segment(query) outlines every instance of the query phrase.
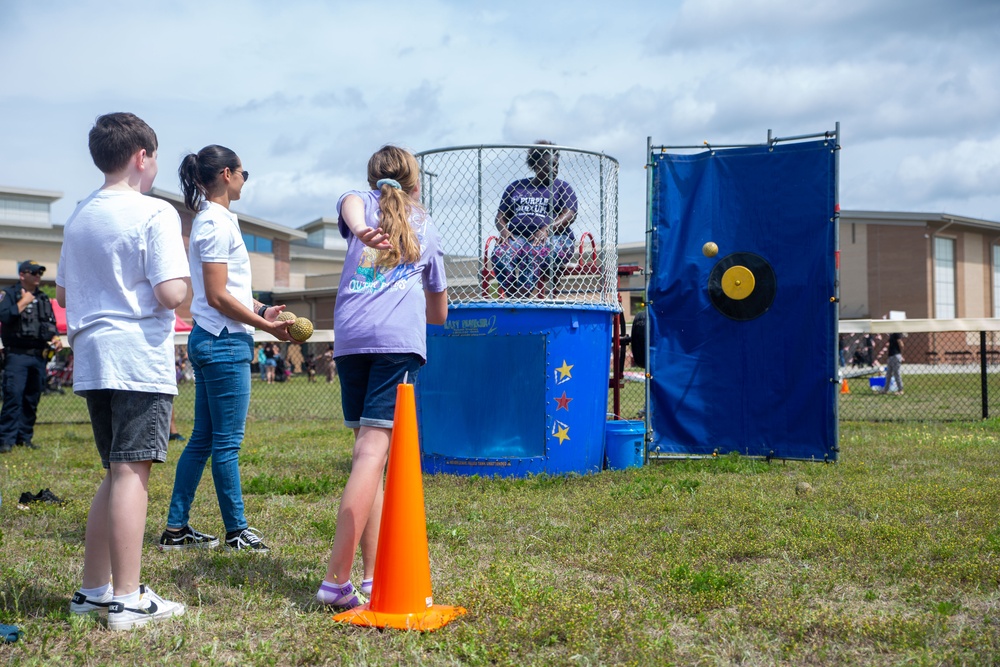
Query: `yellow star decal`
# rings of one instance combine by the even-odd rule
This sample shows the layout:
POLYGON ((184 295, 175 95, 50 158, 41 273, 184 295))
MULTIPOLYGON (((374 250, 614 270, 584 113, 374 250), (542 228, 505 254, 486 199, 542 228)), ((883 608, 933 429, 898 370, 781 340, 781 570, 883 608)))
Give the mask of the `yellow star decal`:
POLYGON ((570 438, 568 434, 569 426, 560 424, 557 429, 553 436, 559 439, 559 444, 563 445, 565 440, 569 440, 570 438))
POLYGON ((574 365, 568 365, 565 359, 564 359, 561 366, 554 370, 562 376, 556 381, 561 382, 571 378, 571 371, 574 365))

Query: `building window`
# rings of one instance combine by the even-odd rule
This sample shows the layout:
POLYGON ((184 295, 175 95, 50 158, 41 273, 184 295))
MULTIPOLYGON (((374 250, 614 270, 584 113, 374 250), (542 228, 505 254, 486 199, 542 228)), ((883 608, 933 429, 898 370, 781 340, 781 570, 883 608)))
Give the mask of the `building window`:
POLYGON ((938 319, 951 319, 956 317, 956 293, 955 240, 946 238, 934 237, 934 317, 938 319))
POLYGON ((993 295, 993 318, 1000 318, 1000 246, 994 245, 992 248, 992 273, 993 295))
POLYGON ((2 197, 0 201, 0 222, 9 223, 48 224, 50 213, 49 203, 14 197, 2 197))
POLYGON ((242 235, 248 252, 254 252, 270 254, 273 252, 273 245, 271 239, 258 236, 244 232, 242 235))

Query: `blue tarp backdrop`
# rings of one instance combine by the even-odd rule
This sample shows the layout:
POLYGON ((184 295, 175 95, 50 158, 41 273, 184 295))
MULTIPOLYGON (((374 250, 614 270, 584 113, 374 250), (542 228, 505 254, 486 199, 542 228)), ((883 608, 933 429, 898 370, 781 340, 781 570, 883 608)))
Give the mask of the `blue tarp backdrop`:
MULTIPOLYGON (((838 448, 836 339, 838 308, 836 301, 836 178, 835 141, 829 140, 708 151, 694 155, 652 154, 651 237, 652 274, 649 280, 650 394, 651 452, 703 455, 730 453, 793 459, 835 460, 838 448), (773 269, 773 299, 763 312, 748 319, 732 319, 714 304, 708 288, 713 269, 744 266, 753 256, 773 269), (718 244, 718 255, 706 258, 701 249, 709 241, 718 244)), ((752 301, 731 290, 715 300, 738 311, 752 301)), ((752 296, 757 299, 769 289, 759 265, 750 267, 757 281, 752 296)))

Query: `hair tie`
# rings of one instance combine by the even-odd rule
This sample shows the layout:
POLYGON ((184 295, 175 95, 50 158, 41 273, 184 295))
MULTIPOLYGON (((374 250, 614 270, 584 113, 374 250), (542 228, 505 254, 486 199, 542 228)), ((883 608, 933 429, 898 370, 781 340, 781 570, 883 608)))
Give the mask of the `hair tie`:
POLYGON ((396 189, 401 190, 401 186, 398 181, 389 178, 385 178, 377 181, 376 186, 380 190, 384 185, 388 185, 396 189))

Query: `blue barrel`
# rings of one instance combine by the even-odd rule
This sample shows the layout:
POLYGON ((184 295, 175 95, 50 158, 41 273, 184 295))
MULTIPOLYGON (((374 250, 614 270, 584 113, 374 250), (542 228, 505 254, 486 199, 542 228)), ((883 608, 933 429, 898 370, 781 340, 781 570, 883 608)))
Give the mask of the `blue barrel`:
POLYGON ((644 464, 645 454, 645 438, 646 430, 644 421, 622 420, 606 421, 606 468, 612 470, 622 470, 632 467, 640 467, 644 464))
POLYGON ((529 304, 506 307, 493 303, 452 305, 444 327, 428 326, 428 361, 419 374, 416 389, 424 472, 513 477, 544 473, 557 474, 599 472, 603 465, 613 311, 603 306, 557 307, 529 304))

